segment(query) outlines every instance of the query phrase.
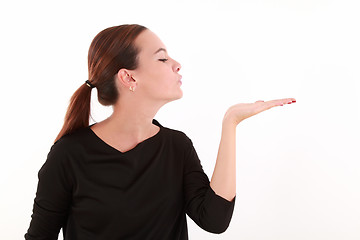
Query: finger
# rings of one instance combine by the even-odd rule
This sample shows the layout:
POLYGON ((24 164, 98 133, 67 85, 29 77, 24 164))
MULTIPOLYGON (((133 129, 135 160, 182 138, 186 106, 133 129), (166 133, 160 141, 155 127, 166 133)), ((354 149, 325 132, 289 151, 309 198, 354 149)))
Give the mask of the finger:
POLYGON ((272 100, 265 102, 264 103, 263 110, 267 110, 274 107, 278 106, 282 106, 286 104, 291 104, 296 102, 297 101, 293 98, 283 98, 285 99, 280 99, 272 100))
POLYGON ((267 103, 272 106, 279 106, 279 105, 281 106, 285 104, 289 104, 294 103, 297 101, 293 98, 285 98, 283 99, 279 99, 268 101, 267 103))
POLYGON ((285 103, 285 104, 289 104, 296 103, 296 99, 294 98, 286 98, 288 99, 284 99, 285 103))
POLYGON ((265 102, 261 100, 255 102, 256 106, 256 108, 254 108, 254 114, 258 114, 259 113, 270 109, 277 106, 282 106, 285 104, 290 104, 295 102, 297 101, 293 98, 286 98, 282 99, 279 99, 267 101, 265 102))
POLYGON ((290 98, 291 102, 287 103, 289 104, 296 103, 296 99, 294 98, 290 98))

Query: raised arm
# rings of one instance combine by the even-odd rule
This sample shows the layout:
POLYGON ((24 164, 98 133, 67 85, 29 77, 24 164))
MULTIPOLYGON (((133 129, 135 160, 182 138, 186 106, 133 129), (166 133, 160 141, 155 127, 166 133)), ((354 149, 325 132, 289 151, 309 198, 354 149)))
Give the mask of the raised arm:
POLYGON ((224 198, 229 201, 233 200, 236 194, 236 126, 245 119, 264 111, 276 106, 282 106, 285 104, 291 104, 297 101, 293 98, 285 98, 287 99, 282 99, 267 101, 258 101, 254 103, 237 104, 228 109, 223 119, 222 126, 222 131, 217 158, 213 174, 210 183, 210 185, 216 194, 224 198))

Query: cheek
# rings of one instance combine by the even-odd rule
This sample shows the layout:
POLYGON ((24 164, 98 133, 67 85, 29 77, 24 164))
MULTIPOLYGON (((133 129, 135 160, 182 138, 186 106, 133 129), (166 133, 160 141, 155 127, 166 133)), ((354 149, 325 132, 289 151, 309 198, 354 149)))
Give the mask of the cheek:
POLYGON ((142 64, 142 67, 139 69, 141 74, 141 77, 146 80, 155 80, 159 78, 159 76, 164 75, 162 74, 163 70, 161 64, 154 62, 149 62, 145 64, 142 64))
POLYGON ((159 71, 153 69, 142 73, 142 77, 141 88, 146 94, 147 95, 154 96, 158 96, 168 91, 168 85, 166 82, 166 76, 159 71))
POLYGON ((140 66, 142 66, 138 68, 138 75, 141 80, 142 84, 142 88, 149 94, 154 94, 158 95, 162 93, 163 94, 167 92, 173 88, 172 79, 174 77, 171 69, 168 64, 160 62, 154 61, 149 62, 141 62, 140 66))
POLYGON ((154 65, 150 67, 147 72, 147 75, 144 76, 146 80, 162 85, 167 85, 167 83, 171 81, 171 73, 169 67, 164 64, 152 64, 154 65))

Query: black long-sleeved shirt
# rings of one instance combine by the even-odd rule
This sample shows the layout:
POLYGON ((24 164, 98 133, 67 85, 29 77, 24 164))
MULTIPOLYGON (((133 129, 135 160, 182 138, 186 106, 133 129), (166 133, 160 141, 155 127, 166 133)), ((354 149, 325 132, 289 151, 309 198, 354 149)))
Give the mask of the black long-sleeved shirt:
POLYGON ((204 171, 191 141, 184 133, 164 127, 153 119, 153 123, 160 127, 160 131, 155 135, 143 141, 127 152, 120 152, 103 141, 88 127, 63 137, 53 145, 44 164, 38 174, 39 179, 30 226, 24 238, 28 240, 56 240, 62 227, 65 240, 119 240, 123 239, 140 240, 183 240, 188 239, 186 213, 199 226, 205 230, 214 233, 222 233, 227 229, 232 217, 235 200, 229 201, 215 194, 209 184, 209 180, 204 171))

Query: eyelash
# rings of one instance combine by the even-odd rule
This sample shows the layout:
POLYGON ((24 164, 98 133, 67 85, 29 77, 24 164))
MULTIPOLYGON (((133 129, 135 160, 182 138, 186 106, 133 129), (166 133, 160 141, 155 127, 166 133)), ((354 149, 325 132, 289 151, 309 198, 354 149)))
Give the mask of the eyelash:
POLYGON ((159 61, 165 62, 169 60, 167 59, 159 59, 159 61))

